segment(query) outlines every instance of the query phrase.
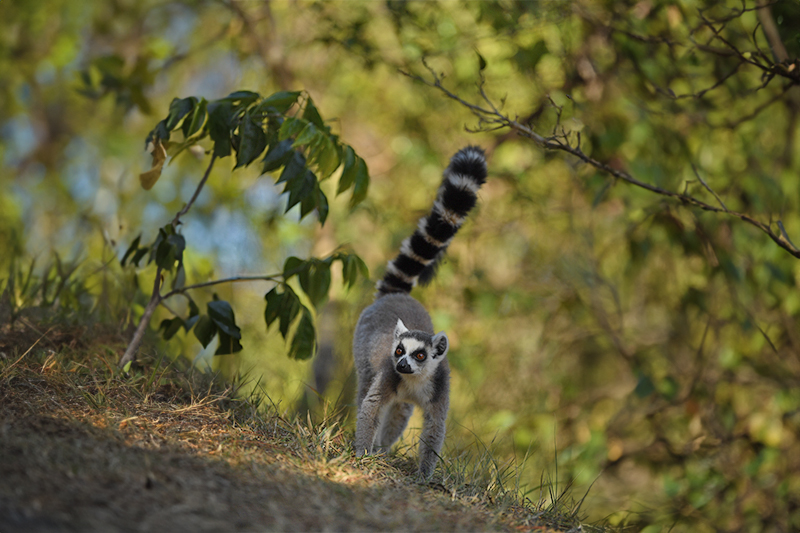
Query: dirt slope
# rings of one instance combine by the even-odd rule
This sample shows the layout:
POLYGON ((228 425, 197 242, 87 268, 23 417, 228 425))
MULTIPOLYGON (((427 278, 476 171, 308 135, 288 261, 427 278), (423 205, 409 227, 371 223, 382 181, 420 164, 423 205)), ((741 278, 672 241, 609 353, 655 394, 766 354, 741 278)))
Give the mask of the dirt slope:
POLYGON ((221 395, 196 396, 162 377, 143 375, 138 379, 117 375, 101 354, 82 364, 55 354, 9 358, 6 351, 0 372, 0 532, 122 531, 364 531, 368 530, 463 531, 554 531, 538 524, 531 509, 493 506, 489 502, 452 493, 437 483, 422 485, 412 482, 413 463, 373 458, 358 462, 350 453, 343 433, 288 422, 278 417, 241 419, 221 395))

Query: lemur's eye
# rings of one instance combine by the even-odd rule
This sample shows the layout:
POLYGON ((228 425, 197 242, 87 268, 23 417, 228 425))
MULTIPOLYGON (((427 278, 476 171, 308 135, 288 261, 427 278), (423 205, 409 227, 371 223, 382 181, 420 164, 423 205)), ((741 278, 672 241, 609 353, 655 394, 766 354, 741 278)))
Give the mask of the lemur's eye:
POLYGON ((404 355, 404 349, 402 345, 399 345, 395 351, 395 355, 399 357, 400 356, 404 355))
POLYGON ((422 361, 426 359, 426 353, 423 351, 419 351, 414 354, 415 359, 418 361, 422 361))

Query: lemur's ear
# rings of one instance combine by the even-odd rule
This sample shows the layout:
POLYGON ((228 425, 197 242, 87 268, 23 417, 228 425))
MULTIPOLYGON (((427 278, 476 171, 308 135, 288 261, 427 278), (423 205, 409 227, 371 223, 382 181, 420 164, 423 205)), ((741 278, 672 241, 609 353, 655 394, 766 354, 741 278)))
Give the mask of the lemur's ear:
POLYGON ((434 351, 433 357, 435 358, 440 357, 446 355, 449 349, 449 341, 447 336, 445 332, 441 332, 433 336, 432 340, 432 344, 434 351))
POLYGON ((394 332, 394 337, 397 338, 404 333, 409 332, 408 328, 404 325, 403 321, 399 317, 394 332))

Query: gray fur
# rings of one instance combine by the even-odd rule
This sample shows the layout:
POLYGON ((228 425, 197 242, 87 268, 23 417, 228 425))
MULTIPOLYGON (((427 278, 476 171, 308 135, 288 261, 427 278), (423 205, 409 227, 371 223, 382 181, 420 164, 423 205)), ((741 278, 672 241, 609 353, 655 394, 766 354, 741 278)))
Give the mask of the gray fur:
POLYGON ((435 335, 429 313, 409 293, 419 280, 425 281, 430 279, 441 256, 477 201, 477 194, 487 175, 484 151, 471 145, 457 152, 446 169, 431 212, 421 219, 416 230, 402 245, 399 255, 388 264, 386 274, 377 284, 376 301, 362 312, 355 330, 353 350, 358 379, 355 449, 357 457, 367 453, 388 451, 404 431, 415 406, 422 408, 424 421, 419 446, 419 474, 426 479, 433 474, 445 439, 447 414, 449 406, 449 365, 447 359, 449 341, 444 331, 435 335))
MULTIPOLYGON (((445 425, 449 402, 449 371, 446 335, 442 332, 434 337, 431 319, 422 305, 406 293, 395 293, 380 297, 363 311, 356 328, 353 350, 358 379, 358 408, 355 447, 357 457, 366 453, 387 452, 404 431, 415 405, 423 410, 424 421, 419 450, 420 459, 419 474, 427 479, 432 475, 444 442, 446 430, 445 425), (428 356, 423 362, 409 361, 415 373, 403 375, 396 370, 395 349, 403 342, 422 345, 428 356), (439 354, 431 341, 436 336, 443 343, 443 353, 439 354), (409 330, 395 338, 399 318, 409 330)), ((403 356, 410 358, 410 353, 403 356)))

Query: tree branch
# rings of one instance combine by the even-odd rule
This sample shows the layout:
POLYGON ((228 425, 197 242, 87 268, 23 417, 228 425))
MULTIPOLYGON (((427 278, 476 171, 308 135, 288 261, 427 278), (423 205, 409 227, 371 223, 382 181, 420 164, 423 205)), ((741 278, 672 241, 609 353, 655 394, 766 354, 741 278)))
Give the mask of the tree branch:
POLYGON ((190 290, 212 286, 227 283, 249 281, 256 281, 260 280, 278 282, 278 278, 282 276, 281 274, 277 274, 273 275, 265 275, 237 276, 204 282, 186 286, 178 289, 174 289, 160 297, 163 300, 179 294, 182 294, 190 290))
POLYGON ((172 222, 173 228, 176 228, 180 223, 180 218, 188 212, 197 199, 210 174, 216 159, 216 154, 212 154, 212 156, 208 166, 201 180, 191 198, 189 202, 177 213, 172 222))
MULTIPOLYGON (((124 354, 119 363, 119 367, 123 368, 130 362, 134 361, 138 350, 144 337, 147 327, 155 310, 165 297, 160 294, 163 270, 161 266, 157 266, 155 277, 153 290, 149 301, 131 340, 124 354)), ((201 180, 188 203, 177 213, 171 223, 174 229, 180 224, 180 218, 187 213, 197 199, 210 174, 216 159, 216 154, 212 155, 208 166, 201 180)))
POLYGON ((161 267, 157 267, 154 285, 152 294, 138 325, 133 337, 119 363, 119 367, 123 368, 130 362, 134 361, 136 356, 137 351, 144 337, 145 332, 151 318, 155 310, 161 301, 160 292, 162 277, 162 271, 161 267))
POLYGON ((776 25, 772 15, 769 3, 762 0, 758 2, 757 15, 775 57, 778 62, 786 61, 789 57, 786 49, 781 39, 776 25))
MULTIPOLYGON (((794 246, 783 231, 774 232, 770 225, 757 220, 749 215, 727 209, 715 194, 711 191, 723 207, 717 207, 684 193, 674 192, 642 181, 627 172, 614 168, 585 154, 579 146, 573 146, 567 134, 556 134, 546 137, 538 133, 530 127, 520 123, 499 111, 484 91, 482 78, 479 87, 479 92, 488 107, 483 107, 466 101, 443 86, 442 79, 427 63, 422 62, 432 76, 433 81, 402 71, 402 74, 439 90, 449 98, 468 108, 479 120, 479 131, 501 127, 508 128, 522 136, 530 139, 543 148, 562 151, 570 154, 593 167, 624 182, 660 195, 676 199, 685 205, 716 213, 720 213, 737 218, 757 228, 763 232, 780 247, 796 258, 800 258, 800 249, 794 246)), ((704 181, 699 180, 708 188, 704 181)), ((780 221, 779 228, 783 228, 780 221)))

